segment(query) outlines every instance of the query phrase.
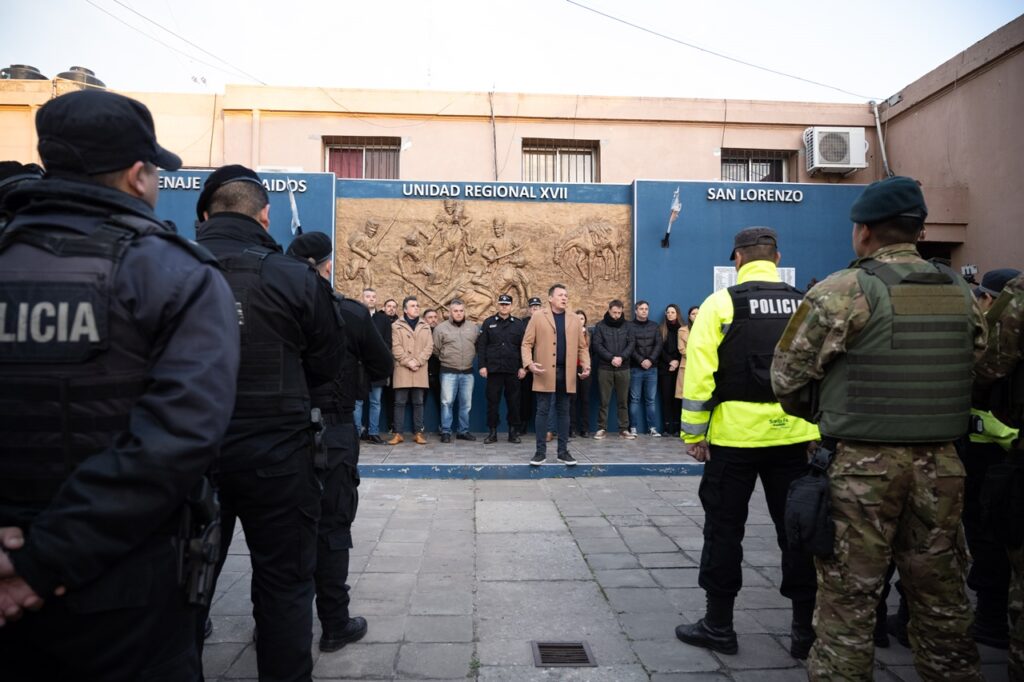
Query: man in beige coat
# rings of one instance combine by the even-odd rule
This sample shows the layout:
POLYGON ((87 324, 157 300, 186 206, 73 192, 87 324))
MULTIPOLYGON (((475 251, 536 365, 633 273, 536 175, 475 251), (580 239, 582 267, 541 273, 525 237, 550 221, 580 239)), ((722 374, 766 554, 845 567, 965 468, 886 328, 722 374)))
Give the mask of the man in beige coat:
POLYGON ((406 403, 412 402, 414 439, 417 444, 425 444, 423 414, 424 394, 429 385, 427 363, 433 351, 432 333, 428 324, 420 319, 420 308, 415 296, 407 296, 403 302, 403 315, 392 324, 392 352, 395 363, 393 378, 394 397, 394 414, 395 434, 388 444, 396 445, 404 441, 401 432, 405 421, 406 403))
POLYGON ((569 418, 569 395, 576 392, 577 362, 582 369, 578 377, 585 378, 590 374, 590 357, 580 319, 574 314, 567 314, 568 296, 566 286, 556 283, 549 290, 549 306, 532 315, 526 329, 521 348, 523 366, 533 374, 533 390, 537 406, 536 419, 536 453, 529 463, 537 467, 546 461, 546 434, 543 425, 549 424, 549 415, 553 410, 557 412, 558 447, 558 459, 569 467, 577 463, 568 452, 569 418))

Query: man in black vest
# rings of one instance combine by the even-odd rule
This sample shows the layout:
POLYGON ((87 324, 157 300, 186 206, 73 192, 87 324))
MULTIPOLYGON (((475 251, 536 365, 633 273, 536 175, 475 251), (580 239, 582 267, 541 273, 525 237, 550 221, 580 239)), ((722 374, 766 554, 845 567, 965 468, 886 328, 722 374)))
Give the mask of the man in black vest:
POLYGON ((521 365, 520 349, 526 325, 523 320, 511 315, 513 301, 509 294, 501 294, 498 298, 498 313, 484 320, 481 326, 481 332, 477 340, 477 356, 480 376, 486 380, 487 418, 489 433, 483 442, 488 445, 496 442, 501 397, 504 392, 507 412, 508 438, 509 443, 522 443, 519 434, 522 430, 520 412, 520 385, 527 372, 521 365))
POLYGON ((790 654, 797 659, 806 658, 815 637, 811 622, 816 588, 812 556, 788 548, 783 513, 790 484, 806 472, 808 444, 819 436, 816 428, 805 420, 787 415, 772 394, 769 372, 774 347, 803 294, 780 280, 777 265, 781 258, 776 231, 767 227, 749 227, 736 234, 730 258, 735 261, 737 284, 714 292, 703 302, 689 336, 680 428, 691 455, 705 464, 698 494, 706 515, 698 583, 707 593, 707 614, 695 624, 680 625, 675 632, 682 641, 728 654, 737 653, 738 643, 733 624, 734 601, 742 586, 742 543, 751 495, 759 478, 781 553, 781 594, 792 601, 790 654))
MULTIPOLYGON (((313 405, 321 410, 326 429, 324 434, 327 450, 327 471, 323 478, 324 489, 321 501, 321 518, 318 528, 317 558, 315 576, 317 614, 323 627, 319 647, 321 651, 332 652, 362 638, 367 631, 367 621, 361 617, 350 617, 347 579, 349 567, 349 551, 352 547, 351 527, 357 512, 359 476, 358 470, 359 440, 355 426, 354 411, 357 395, 365 395, 368 383, 390 376, 393 370, 393 357, 371 322, 366 306, 332 292, 336 308, 344 321, 346 342, 341 370, 335 380, 311 389, 313 405)), ((330 291, 333 250, 330 237, 321 232, 310 232, 294 238, 286 254, 309 261, 324 279, 325 287, 330 291)))
POLYGON ((255 619, 259 635, 256 646, 259 675, 264 680, 311 678, 312 608, 321 486, 314 471, 310 388, 337 378, 346 339, 330 293, 312 266, 284 255, 269 233, 269 197, 255 171, 234 164, 215 171, 207 179, 197 205, 199 242, 219 259, 237 300, 241 327, 241 360, 235 409, 213 477, 221 495, 223 526, 221 565, 226 558, 237 517, 242 522, 253 568, 252 587, 255 619))
POLYGON ((0 524, 24 530, 24 540, 8 544, 0 556, 0 675, 5 680, 155 679, 194 680, 201 674, 196 642, 198 615, 179 583, 177 540, 186 498, 212 464, 229 423, 237 379, 239 332, 233 297, 212 256, 178 236, 152 213, 158 196, 158 168, 179 169, 181 160, 157 144, 151 114, 141 102, 92 88, 51 99, 37 112, 38 149, 48 176, 11 192, 7 205, 15 212, 0 241, 0 524), (19 607, 41 607, 14 623, 19 607))

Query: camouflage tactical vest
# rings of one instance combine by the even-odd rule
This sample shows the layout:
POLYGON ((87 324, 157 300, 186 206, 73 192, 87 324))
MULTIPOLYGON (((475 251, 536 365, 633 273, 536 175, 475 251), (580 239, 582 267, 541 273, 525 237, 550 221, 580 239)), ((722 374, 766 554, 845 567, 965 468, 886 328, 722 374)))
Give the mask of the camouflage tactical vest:
POLYGON ((973 353, 973 336, 969 313, 973 294, 966 284, 926 263, 886 263, 869 259, 857 263, 859 284, 868 301, 872 317, 858 336, 848 345, 847 352, 832 363, 822 383, 817 419, 822 435, 838 439, 894 443, 949 442, 964 434, 970 411, 973 353))

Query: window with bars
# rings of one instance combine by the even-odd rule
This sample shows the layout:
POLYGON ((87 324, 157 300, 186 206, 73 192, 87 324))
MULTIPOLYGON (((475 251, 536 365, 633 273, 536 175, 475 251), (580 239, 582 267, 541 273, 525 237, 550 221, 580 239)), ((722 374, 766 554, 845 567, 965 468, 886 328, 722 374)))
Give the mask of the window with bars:
POLYGON ((324 138, 327 170, 334 173, 337 178, 388 179, 399 179, 399 157, 401 145, 401 137, 392 137, 333 136, 324 138))
POLYGON ((599 140, 566 140, 535 138, 524 138, 522 142, 522 180, 534 182, 592 183, 600 182, 599 159, 599 140))
POLYGON ((721 180, 732 181, 755 182, 787 182, 789 178, 789 168, 790 162, 795 152, 782 150, 761 150, 721 149, 721 180))

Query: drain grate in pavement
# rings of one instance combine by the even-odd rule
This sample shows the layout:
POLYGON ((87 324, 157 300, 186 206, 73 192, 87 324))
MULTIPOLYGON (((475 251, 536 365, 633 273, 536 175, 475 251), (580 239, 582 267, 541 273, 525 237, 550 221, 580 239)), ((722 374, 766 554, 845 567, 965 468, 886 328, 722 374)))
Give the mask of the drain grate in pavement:
POLYGON ((596 667, 596 663, 590 650, 589 645, 585 642, 545 642, 533 641, 532 645, 535 667, 596 667))

